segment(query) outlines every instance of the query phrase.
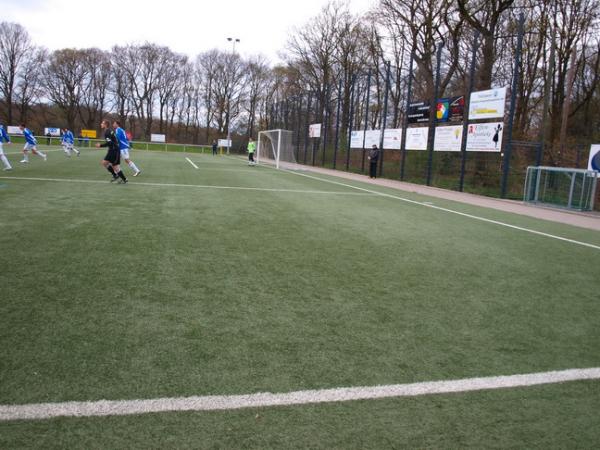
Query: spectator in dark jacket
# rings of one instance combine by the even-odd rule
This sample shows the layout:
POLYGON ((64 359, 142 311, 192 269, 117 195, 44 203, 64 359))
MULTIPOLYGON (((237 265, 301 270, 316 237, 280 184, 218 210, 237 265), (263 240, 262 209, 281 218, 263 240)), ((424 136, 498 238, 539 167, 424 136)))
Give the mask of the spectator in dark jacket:
POLYGON ((377 167, 379 156, 379 151, 378 146, 374 144, 369 152, 368 156, 369 164, 370 162, 369 169, 369 177, 374 179, 375 177, 376 179, 377 171, 377 167))

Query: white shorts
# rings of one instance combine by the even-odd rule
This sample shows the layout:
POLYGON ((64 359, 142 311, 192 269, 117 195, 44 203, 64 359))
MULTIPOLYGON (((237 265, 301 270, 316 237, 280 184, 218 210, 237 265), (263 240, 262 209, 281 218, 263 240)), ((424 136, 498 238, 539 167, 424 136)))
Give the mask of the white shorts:
POLYGON ((36 145, 35 144, 25 143, 24 150, 27 151, 31 150, 36 149, 36 145))
POLYGON ((129 159, 129 150, 128 148, 126 149, 122 149, 120 150, 121 158, 125 159, 129 159))
POLYGON ((73 148, 73 144, 69 143, 63 143, 63 147, 67 149, 72 150, 73 148))
POLYGON ((3 144, 0 140, 0 156, 4 155, 3 150, 3 144))

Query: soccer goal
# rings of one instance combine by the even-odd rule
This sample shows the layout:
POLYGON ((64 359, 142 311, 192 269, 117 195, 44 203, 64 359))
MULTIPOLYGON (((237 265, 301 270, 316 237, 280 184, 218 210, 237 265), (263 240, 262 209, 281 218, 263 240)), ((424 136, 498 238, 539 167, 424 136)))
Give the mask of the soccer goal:
POLYGON ((526 175, 524 193, 524 202, 585 211, 593 210, 599 172, 581 169, 563 168, 539 166, 528 166, 526 175))
POLYGON ((257 163, 267 163, 275 165, 279 169, 282 164, 286 163, 284 167, 297 162, 294 151, 293 140, 293 131, 278 129, 274 130, 261 131, 258 135, 257 154, 257 163))

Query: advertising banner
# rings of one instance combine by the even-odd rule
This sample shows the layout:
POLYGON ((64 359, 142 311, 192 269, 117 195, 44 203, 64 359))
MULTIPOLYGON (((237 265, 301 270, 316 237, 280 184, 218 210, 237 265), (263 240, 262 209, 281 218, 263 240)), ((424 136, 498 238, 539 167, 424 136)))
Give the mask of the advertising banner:
POLYGON ((408 113, 408 123, 424 123, 429 121, 430 106, 428 101, 420 101, 418 102, 413 102, 409 104, 408 113))
POLYGON ((19 127, 20 126, 7 126, 6 128, 6 132, 9 134, 14 134, 21 135, 23 134, 19 127))
POLYGON ((60 137, 61 133, 61 132, 60 128, 54 127, 45 127, 44 130, 44 135, 46 136, 48 135, 56 137, 60 137))
POLYGON ((321 136, 321 123, 318 123, 314 124, 310 124, 309 127, 309 137, 312 138, 320 138, 321 136))
POLYGON ((383 148, 385 149, 400 150, 401 146, 402 129, 386 129, 384 133, 384 137, 383 148))
POLYGON ((600 171, 600 144, 593 144, 595 145, 591 145, 588 166, 588 170, 591 170, 600 171))
POLYGON ((443 122, 462 122, 464 116, 465 96, 458 96, 445 99, 439 99, 437 107, 437 114, 438 121, 443 122), (440 115, 442 116, 440 119, 440 115))
POLYGON ((355 130, 351 132, 351 137, 350 144, 351 148, 362 148, 363 144, 364 134, 364 130, 355 130))
POLYGON ((82 129, 81 131, 81 135, 82 137, 86 137, 91 139, 95 139, 97 137, 97 133, 96 130, 90 130, 82 129))
POLYGON ((229 148, 231 148, 231 140, 223 139, 218 139, 218 147, 229 148))
POLYGON ((507 87, 503 87, 484 91, 474 92, 471 95, 469 109, 469 120, 473 120, 493 118, 504 118, 507 87))
POLYGON ((381 130, 367 130, 365 134, 365 148, 368 149, 372 148, 373 145, 380 146, 381 132, 381 130))
POLYGON ((420 127, 418 128, 407 128, 406 143, 406 150, 427 150, 428 127, 420 127))
POLYGON ((450 126, 436 127, 435 133, 434 146, 434 151, 460 151, 462 138, 462 125, 457 125, 455 126, 450 126))
POLYGON ((503 123, 499 122, 494 123, 472 124, 468 125, 467 148, 468 151, 500 152, 502 147, 503 123))
POLYGON ((166 135, 162 134, 151 134, 151 142, 165 143, 166 141, 166 135))

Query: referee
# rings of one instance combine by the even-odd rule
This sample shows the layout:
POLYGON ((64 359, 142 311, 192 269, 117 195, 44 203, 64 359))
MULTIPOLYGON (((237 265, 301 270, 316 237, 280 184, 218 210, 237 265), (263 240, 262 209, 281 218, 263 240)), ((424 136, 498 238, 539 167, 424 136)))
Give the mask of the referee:
POLYGON ((102 130, 104 130, 104 138, 105 142, 101 144, 97 142, 96 146, 97 148, 104 147, 108 147, 107 153, 101 163, 112 175, 111 183, 118 179, 120 183, 127 183, 127 180, 120 168, 120 152, 118 140, 114 132, 110 127, 110 123, 107 119, 103 119, 100 125, 102 130))

